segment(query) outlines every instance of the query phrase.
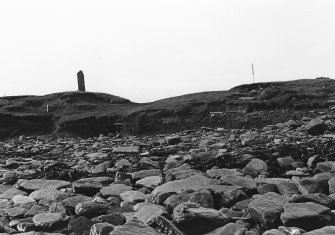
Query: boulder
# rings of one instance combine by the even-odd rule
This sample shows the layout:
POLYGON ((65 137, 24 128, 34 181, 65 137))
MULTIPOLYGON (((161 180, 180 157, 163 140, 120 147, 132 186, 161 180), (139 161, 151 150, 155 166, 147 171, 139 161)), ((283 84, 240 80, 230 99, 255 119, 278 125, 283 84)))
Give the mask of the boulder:
POLYGON ((319 135, 323 134, 326 129, 326 125, 324 123, 321 119, 312 119, 306 126, 306 130, 308 134, 313 135, 319 135))
POLYGON ((250 175, 254 177, 258 176, 261 173, 267 172, 268 171, 268 167, 266 163, 262 160, 261 159, 253 158, 246 166, 243 170, 245 174, 250 175))
POLYGON ((320 178, 321 179, 309 178, 302 178, 297 181, 297 186, 299 190, 302 194, 306 194, 319 193, 328 194, 329 192, 329 190, 328 179, 320 178))
POLYGON ((186 234, 202 234, 210 232, 219 227, 223 226, 228 223, 228 218, 223 215, 218 211, 214 209, 201 207, 201 205, 197 203, 190 202, 186 202, 179 205, 174 208, 173 213, 173 219, 182 229, 186 231, 186 234))
POLYGON ((276 193, 270 192, 268 194, 262 195, 258 197, 254 200, 249 203, 248 207, 250 215, 251 213, 252 218, 261 222, 263 226, 271 228, 279 224, 280 220, 280 216, 281 214, 284 210, 284 206, 287 201, 283 196, 276 193))
POLYGON ((202 186, 207 185, 211 182, 211 179, 207 177, 200 174, 183 179, 168 182, 157 187, 153 190, 148 199, 150 203, 151 202, 158 204, 163 204, 167 197, 171 196, 173 194, 181 192, 183 190, 189 190, 194 188, 198 186, 202 186))
POLYGON ((81 215, 87 217, 93 217, 98 216, 104 214, 106 214, 108 207, 105 205, 101 203, 90 201, 84 201, 86 202, 79 203, 75 208, 75 212, 77 215, 81 215))
POLYGON ((284 211, 281 215, 281 220, 285 226, 290 226, 297 227, 308 230, 316 229, 321 227, 324 225, 322 219, 322 214, 329 214, 330 210, 329 208, 312 202, 306 202, 304 203, 287 203, 284 207, 284 211))
POLYGON ((114 229, 114 226, 108 223, 104 222, 100 223, 97 223, 92 226, 90 230, 90 235, 109 235, 111 231, 115 230, 114 229))

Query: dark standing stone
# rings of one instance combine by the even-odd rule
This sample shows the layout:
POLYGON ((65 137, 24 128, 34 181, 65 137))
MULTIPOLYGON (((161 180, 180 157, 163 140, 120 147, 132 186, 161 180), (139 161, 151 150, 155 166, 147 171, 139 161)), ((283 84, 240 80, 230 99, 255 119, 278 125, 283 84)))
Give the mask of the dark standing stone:
POLYGON ((85 86, 84 75, 82 71, 80 70, 77 74, 78 86, 78 90, 81 91, 85 91, 85 86))

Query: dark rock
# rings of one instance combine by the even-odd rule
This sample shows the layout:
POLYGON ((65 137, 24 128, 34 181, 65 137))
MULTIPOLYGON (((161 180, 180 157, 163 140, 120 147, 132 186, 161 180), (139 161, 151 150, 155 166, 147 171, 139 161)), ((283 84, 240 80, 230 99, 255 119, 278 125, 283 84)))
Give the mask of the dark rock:
POLYGON ((79 217, 74 219, 69 220, 68 229, 73 235, 88 235, 90 234, 90 230, 94 223, 94 222, 82 216, 79 217))
POLYGON ((312 119, 306 126, 307 133, 313 135, 319 135, 323 134, 326 129, 326 125, 324 123, 321 119, 312 119))
POLYGON ((284 207, 284 211, 281 215, 281 220, 285 226, 290 226, 297 227, 308 230, 316 229, 321 227, 325 224, 322 223, 322 214, 329 214, 330 209, 324 206, 311 202, 307 202, 305 203, 287 203, 284 207))
POLYGON ((124 215, 120 213, 111 213, 113 214, 103 215, 99 216, 92 219, 92 221, 97 222, 106 222, 115 226, 121 225, 125 223, 126 223, 126 219, 124 215))

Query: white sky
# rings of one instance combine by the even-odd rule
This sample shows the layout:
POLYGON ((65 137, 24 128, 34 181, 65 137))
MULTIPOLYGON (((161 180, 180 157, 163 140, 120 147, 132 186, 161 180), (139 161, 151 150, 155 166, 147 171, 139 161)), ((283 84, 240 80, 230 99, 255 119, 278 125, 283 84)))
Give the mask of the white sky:
POLYGON ((335 78, 335 0, 156 0, 0 0, 0 95, 21 95, 28 94, 41 95, 50 93, 77 89, 76 72, 84 70, 87 91, 103 92, 124 97, 136 102, 145 102, 194 92, 216 90, 226 90, 238 85, 252 82, 251 63, 254 62, 256 82, 288 80, 326 76, 335 78))

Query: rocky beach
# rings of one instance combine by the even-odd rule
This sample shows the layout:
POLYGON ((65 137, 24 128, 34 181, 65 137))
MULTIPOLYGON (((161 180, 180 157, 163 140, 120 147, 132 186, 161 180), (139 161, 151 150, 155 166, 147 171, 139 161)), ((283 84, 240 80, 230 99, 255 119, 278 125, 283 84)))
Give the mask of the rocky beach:
MULTIPOLYGON (((246 117, 251 114, 261 117, 273 116, 272 123, 266 122, 238 122, 234 126, 229 119, 229 127, 224 124, 226 111, 209 108, 205 110, 207 119, 195 123, 193 128, 182 128, 178 131, 167 133, 165 129, 160 134, 156 126, 155 133, 150 132, 138 134, 125 131, 125 124, 117 131, 90 136, 81 136, 66 132, 59 132, 59 128, 53 133, 43 130, 38 134, 17 132, 4 138, 0 144, 0 168, 2 177, 0 188, 0 206, 1 218, 0 234, 53 235, 118 235, 128 234, 221 235, 316 235, 335 234, 335 114, 332 107, 330 91, 318 96, 308 93, 314 100, 296 93, 278 110, 278 97, 285 96, 290 92, 261 84, 257 87, 251 85, 239 88, 224 94, 226 98, 235 95, 235 99, 241 102, 233 106, 246 109, 233 112, 235 116, 246 117), (294 95, 303 97, 299 106, 294 95), (268 101, 274 103, 273 107, 264 105, 268 101), (313 107, 307 105, 307 100, 315 103, 313 107), (276 112, 283 114, 275 118, 276 112), (277 92, 269 95, 270 91, 277 92), (214 124, 213 119, 219 120, 214 124)), ((149 110, 147 105, 128 112, 134 114, 140 109, 149 110)), ((147 122, 156 123, 164 118, 161 113, 158 118, 147 122)), ((319 83, 333 83, 333 80, 313 80, 319 83)), ((312 89, 328 89, 322 85, 312 89)), ((126 118, 117 121, 131 120, 126 118)), ((193 116, 197 115, 193 108, 193 116)), ((122 106, 123 100, 118 105, 122 106)))

